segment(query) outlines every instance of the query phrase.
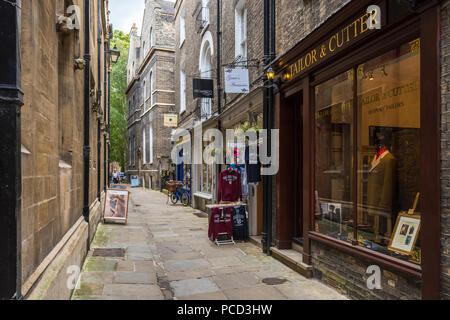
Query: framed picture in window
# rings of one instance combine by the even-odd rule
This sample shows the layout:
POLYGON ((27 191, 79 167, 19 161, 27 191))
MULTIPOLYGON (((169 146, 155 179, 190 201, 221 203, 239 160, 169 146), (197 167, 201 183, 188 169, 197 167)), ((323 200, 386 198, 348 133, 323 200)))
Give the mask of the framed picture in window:
POLYGON ((388 249, 391 251, 406 255, 412 255, 417 241, 421 225, 421 216, 417 214, 411 215, 405 212, 399 214, 390 243, 388 249))
POLYGON ((106 193, 103 215, 103 223, 108 222, 122 223, 126 224, 128 217, 128 208, 130 192, 127 190, 112 189, 108 189, 106 193))

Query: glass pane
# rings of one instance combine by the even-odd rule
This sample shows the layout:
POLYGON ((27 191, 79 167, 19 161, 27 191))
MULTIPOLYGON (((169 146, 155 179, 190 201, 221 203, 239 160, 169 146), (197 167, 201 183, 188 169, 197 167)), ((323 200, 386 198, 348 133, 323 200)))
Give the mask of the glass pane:
POLYGON ((315 171, 316 231, 338 239, 351 242, 353 238, 353 218, 352 178, 353 132, 353 76, 351 70, 338 76, 320 85, 315 88, 315 99, 316 103, 315 112, 315 171))
MULTIPOLYGON (((410 210, 419 191, 420 160, 420 43, 417 39, 370 61, 358 67, 358 215, 358 241, 359 245, 399 258, 420 264, 420 252, 419 243, 410 255, 402 255, 388 249, 399 213, 410 210)), ((411 236, 406 235, 403 240, 407 245, 419 236, 412 230, 411 236)), ((418 206, 417 213, 421 211, 418 206)))

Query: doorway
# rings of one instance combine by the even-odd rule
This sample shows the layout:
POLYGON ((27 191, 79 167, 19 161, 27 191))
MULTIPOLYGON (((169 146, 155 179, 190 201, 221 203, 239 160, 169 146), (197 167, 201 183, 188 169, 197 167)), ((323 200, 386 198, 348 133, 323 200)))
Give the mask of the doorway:
POLYGON ((279 151, 280 159, 279 171, 277 177, 277 203, 276 244, 279 249, 290 249, 294 246, 302 245, 303 241, 303 151, 303 123, 302 114, 303 96, 301 91, 298 90, 293 93, 283 95, 280 94, 276 111, 276 126, 279 130, 280 144, 279 151))

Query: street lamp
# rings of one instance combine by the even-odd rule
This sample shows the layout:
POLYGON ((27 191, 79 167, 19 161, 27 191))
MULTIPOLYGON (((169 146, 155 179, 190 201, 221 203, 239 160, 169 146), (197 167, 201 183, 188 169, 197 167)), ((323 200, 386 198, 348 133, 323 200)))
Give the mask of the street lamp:
POLYGON ((267 72, 267 79, 270 80, 274 80, 275 77, 275 73, 273 69, 272 68, 271 66, 267 72))
POLYGON ((110 52, 111 56, 111 59, 112 63, 116 64, 118 61, 120 57, 120 54, 121 56, 119 49, 118 51, 116 44, 113 49, 112 48, 110 52))

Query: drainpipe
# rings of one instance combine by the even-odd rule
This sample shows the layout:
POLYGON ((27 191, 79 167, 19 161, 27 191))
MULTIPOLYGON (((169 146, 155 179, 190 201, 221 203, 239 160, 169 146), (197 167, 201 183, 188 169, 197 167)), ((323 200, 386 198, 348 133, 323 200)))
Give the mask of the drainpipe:
MULTIPOLYGON (((83 215, 87 223, 89 223, 89 194, 90 154, 91 150, 90 145, 90 61, 91 57, 90 52, 90 0, 84 0, 84 35, 85 39, 84 48, 85 46, 84 58, 86 65, 84 71, 84 143, 83 152, 84 160, 84 176, 83 199, 83 215)), ((88 249, 89 247, 89 235, 88 237, 88 249)))
POLYGON ((0 126, 1 145, 0 162, 2 170, 0 170, 0 201, 2 209, 0 216, 0 300, 7 300, 11 299, 18 300, 22 299, 21 288, 21 184, 22 177, 21 172, 21 107, 23 103, 23 93, 21 89, 21 49, 20 45, 21 27, 21 0, 9 0, 8 2, 0 0, 0 42, 2 46, 0 53, 0 126))
MULTIPOLYGON (((108 123, 107 130, 109 139, 111 139, 110 136, 110 107, 111 93, 110 95, 111 89, 111 72, 109 67, 108 69, 108 123)), ((108 143, 108 164, 107 168, 108 176, 108 187, 110 187, 111 178, 110 175, 110 143, 108 143)), ((113 26, 114 25, 110 24, 110 35, 108 41, 108 51, 110 51, 110 46, 111 40, 113 36, 113 26)))
MULTIPOLYGON (((217 79, 218 101, 218 114, 219 118, 218 123, 218 130, 222 132, 222 123, 220 119, 220 116, 222 112, 222 98, 221 75, 221 35, 222 37, 221 30, 221 0, 217 0, 217 79)), ((219 179, 221 171, 221 165, 216 163, 217 167, 216 190, 218 188, 218 184, 220 183, 219 179)), ((215 195, 213 198, 215 199, 215 195)), ((217 194, 217 192, 214 193, 217 194)))
MULTIPOLYGON (((101 40, 101 0, 97 0, 97 17, 98 21, 97 26, 97 41, 98 71, 97 76, 98 80, 97 81, 98 95, 97 97, 99 105, 99 113, 101 109, 101 99, 102 95, 101 84, 101 59, 102 55, 101 48, 102 41, 101 40)), ((101 140, 101 124, 100 120, 97 120, 97 197, 100 202, 101 200, 101 150, 102 145, 101 140)))
MULTIPOLYGON (((271 176, 263 176, 263 225, 262 240, 263 252, 270 255, 269 230, 272 228, 269 224, 269 217, 272 213, 271 206, 271 176)), ((263 61, 265 71, 270 64, 270 31, 269 0, 264 0, 264 56, 263 61)), ((264 130, 269 130, 270 126, 270 121, 269 117, 270 109, 269 90, 266 83, 267 79, 266 75, 263 76, 265 85, 263 91, 263 126, 264 130)), ((268 150, 270 150, 269 146, 268 150)))
MULTIPOLYGON (((107 138, 105 135, 103 140, 104 142, 104 189, 106 195, 107 184, 108 178, 108 168, 107 147, 107 138)), ((103 87, 106 92, 108 77, 107 79, 108 59, 107 61, 108 53, 108 49, 109 47, 108 42, 109 40, 106 40, 106 36, 105 34, 104 49, 104 83, 103 87)), ((107 129, 109 126, 107 123, 107 98, 108 98, 106 93, 105 91, 104 98, 104 123, 107 129)), ((109 39, 109 33, 108 35, 108 39, 109 39)))
MULTIPOLYGON (((273 206, 273 176, 268 176, 267 195, 268 195, 267 202, 267 219, 268 223, 267 238, 267 249, 269 255, 270 253, 270 247, 272 246, 273 232, 273 212, 272 214, 273 206)), ((268 89, 268 110, 267 108, 268 116, 268 144, 269 156, 274 156, 271 154, 272 148, 272 138, 271 131, 274 127, 274 95, 273 80, 269 80, 270 85, 268 89)), ((270 0, 270 65, 274 60, 276 56, 275 51, 275 0, 270 0)))

